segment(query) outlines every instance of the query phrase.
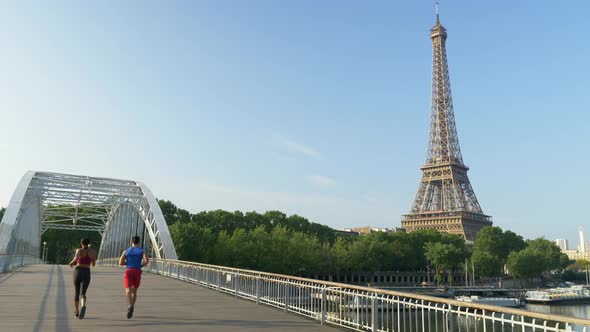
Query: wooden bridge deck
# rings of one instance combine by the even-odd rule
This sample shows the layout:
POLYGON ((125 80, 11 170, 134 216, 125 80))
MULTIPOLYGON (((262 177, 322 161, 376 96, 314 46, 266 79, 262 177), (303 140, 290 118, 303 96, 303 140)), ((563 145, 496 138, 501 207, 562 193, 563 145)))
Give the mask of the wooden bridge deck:
POLYGON ((244 300, 239 299, 208 289, 157 275, 144 272, 133 319, 127 320, 126 315, 127 304, 124 294, 122 269, 99 267, 92 270, 92 280, 87 294, 88 300, 86 316, 82 321, 73 317, 73 301, 74 291, 71 268, 61 265, 33 265, 0 276, 0 332, 15 331, 94 331, 212 331, 335 331, 340 329, 323 326, 316 321, 244 300))

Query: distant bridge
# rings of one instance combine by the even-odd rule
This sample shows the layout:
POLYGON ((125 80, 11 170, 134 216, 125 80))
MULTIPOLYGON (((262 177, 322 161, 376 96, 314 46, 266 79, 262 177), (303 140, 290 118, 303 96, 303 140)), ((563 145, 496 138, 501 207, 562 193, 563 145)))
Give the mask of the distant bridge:
POLYGON ((117 329, 149 331, 173 330, 178 331, 302 331, 317 331, 329 329, 329 325, 360 331, 390 332, 409 331, 590 331, 590 320, 483 305, 473 304, 404 292, 392 291, 198 263, 178 261, 174 246, 164 218, 155 198, 144 184, 134 181, 43 172, 27 172, 13 195, 0 225, 0 323, 3 331, 68 331, 72 329, 117 329), (100 232, 102 239, 99 251, 99 267, 95 268, 89 293, 89 310, 83 324, 72 319, 72 290, 65 266, 40 264, 41 234, 48 229, 80 229, 100 232), (115 267, 118 256, 128 246, 131 235, 142 235, 143 246, 152 258, 140 292, 137 315, 132 321, 124 318, 126 303, 122 292, 121 271, 115 267), (307 320, 280 312, 303 315, 307 320), (254 305, 270 306, 281 311, 254 305), (238 301, 227 295, 246 300, 238 301))
POLYGON ((128 247, 130 239, 133 235, 140 235, 143 241, 142 245, 154 258, 169 259, 177 259, 177 255, 163 215, 156 199, 143 183, 135 181, 34 171, 29 171, 24 175, 13 194, 0 225, 0 271, 4 271, 13 265, 38 263, 41 244, 41 235, 48 229, 81 230, 98 231, 102 237, 99 253, 99 259, 119 256, 122 251, 128 247))

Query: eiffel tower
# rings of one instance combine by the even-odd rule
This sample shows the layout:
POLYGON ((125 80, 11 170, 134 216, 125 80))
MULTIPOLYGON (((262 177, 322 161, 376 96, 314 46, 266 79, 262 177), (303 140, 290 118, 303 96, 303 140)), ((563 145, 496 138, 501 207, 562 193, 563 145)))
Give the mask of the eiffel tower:
POLYGON ((446 29, 440 24, 438 0, 436 3, 436 23, 431 30, 430 36, 433 46, 432 100, 431 105, 429 146, 425 165, 421 168, 423 175, 410 213, 402 217, 402 227, 409 232, 416 230, 433 229, 463 236, 468 241, 474 241, 477 233, 483 227, 492 225, 491 217, 484 214, 478 202, 467 175, 468 168, 463 163, 454 117, 445 43, 447 36, 446 29))

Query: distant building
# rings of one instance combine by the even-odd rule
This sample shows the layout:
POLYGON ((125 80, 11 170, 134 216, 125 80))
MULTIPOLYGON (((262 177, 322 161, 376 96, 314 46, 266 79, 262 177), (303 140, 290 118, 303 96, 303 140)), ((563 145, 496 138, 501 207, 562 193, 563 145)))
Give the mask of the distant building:
POLYGON ((580 244, 578 249, 581 253, 585 253, 587 251, 586 248, 586 243, 584 237, 584 233, 583 228, 581 225, 579 228, 579 236, 580 244))
POLYGON ((590 252, 586 251, 587 252, 581 252, 577 250, 567 250, 563 251, 568 257, 571 260, 580 260, 582 259, 590 261, 590 252))
POLYGON ((353 236, 357 236, 361 235, 357 232, 356 232, 351 228, 347 228, 343 229, 335 230, 336 235, 353 236))
POLYGON ((362 235, 379 232, 390 233, 405 231, 401 228, 397 228, 399 227, 393 228, 373 227, 367 226, 363 226, 365 227, 356 227, 352 228, 352 231, 356 232, 362 235))
POLYGON ((568 249, 568 243, 566 239, 558 239, 555 241, 557 246, 561 249, 561 251, 567 255, 570 260, 586 260, 590 261, 590 243, 585 242, 584 231, 582 226, 579 227, 579 244, 576 249, 568 249))
POLYGON ((568 250, 568 243, 567 239, 556 239, 556 245, 560 248, 562 252, 566 252, 564 251, 568 250))

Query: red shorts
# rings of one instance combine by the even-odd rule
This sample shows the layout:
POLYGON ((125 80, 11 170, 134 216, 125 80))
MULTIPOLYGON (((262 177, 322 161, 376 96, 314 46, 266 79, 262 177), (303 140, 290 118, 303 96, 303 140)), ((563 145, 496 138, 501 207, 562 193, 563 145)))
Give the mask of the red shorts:
POLYGON ((124 275, 124 284, 125 288, 129 288, 131 287, 135 288, 139 288, 141 279, 142 270, 140 269, 133 268, 129 268, 125 270, 124 275))

